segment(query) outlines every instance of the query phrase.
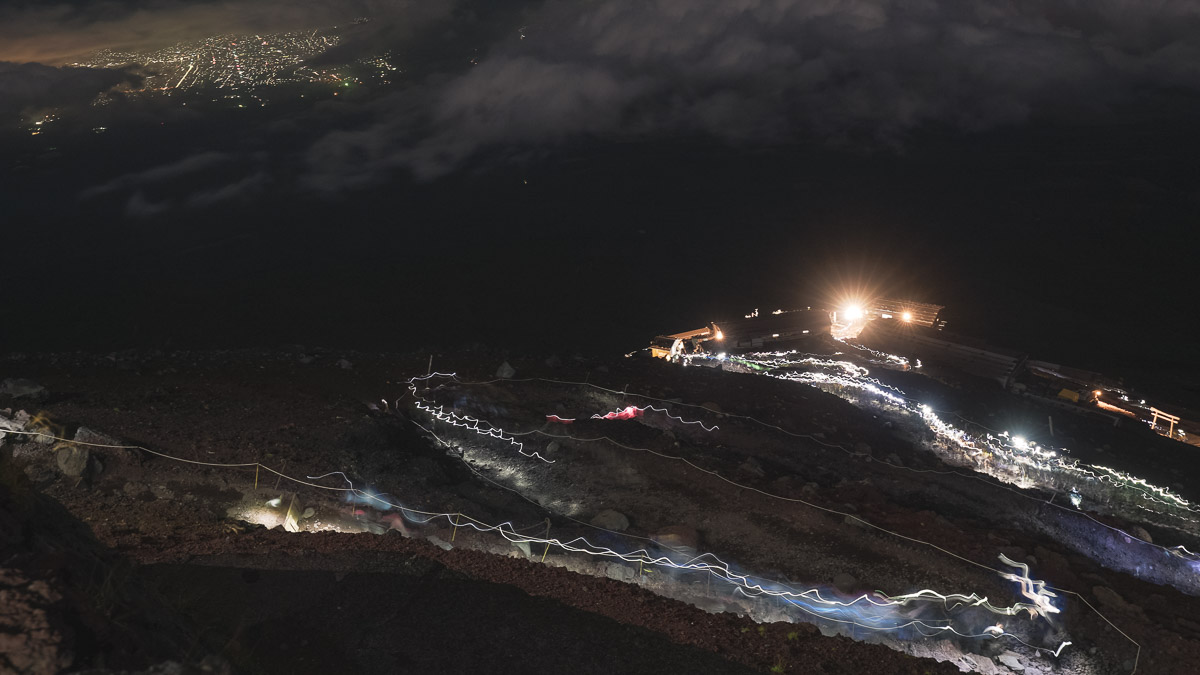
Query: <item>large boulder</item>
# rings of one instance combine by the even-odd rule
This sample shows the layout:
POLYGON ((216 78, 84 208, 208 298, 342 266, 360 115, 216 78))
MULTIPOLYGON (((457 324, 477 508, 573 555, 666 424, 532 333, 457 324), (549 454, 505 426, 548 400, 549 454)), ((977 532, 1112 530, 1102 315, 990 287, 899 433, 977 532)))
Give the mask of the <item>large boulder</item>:
POLYGON ((74 442, 108 460, 116 459, 125 464, 139 462, 143 456, 138 450, 127 447, 125 443, 118 439, 81 426, 76 432, 73 438, 74 442))
MULTIPOLYGON (((200 636, 189 631, 185 619, 163 603, 160 595, 152 590, 136 566, 124 561, 96 542, 90 528, 70 514, 60 503, 37 492, 17 474, 7 472, 0 484, 0 673, 118 672, 179 673, 151 666, 162 659, 189 653, 197 660, 203 654, 188 651, 201 645, 200 636)), ((214 662, 213 667, 186 672, 230 673, 228 668, 214 662)))
POLYGON ((90 459, 90 452, 84 447, 69 445, 59 449, 56 454, 57 465, 64 475, 75 478, 82 477, 87 471, 90 459))

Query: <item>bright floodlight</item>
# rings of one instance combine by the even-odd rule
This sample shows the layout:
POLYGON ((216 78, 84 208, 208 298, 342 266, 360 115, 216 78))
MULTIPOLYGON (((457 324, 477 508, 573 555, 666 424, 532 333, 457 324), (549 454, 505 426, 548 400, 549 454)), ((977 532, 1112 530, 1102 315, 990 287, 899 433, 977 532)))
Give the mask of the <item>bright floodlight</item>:
POLYGON ((719 328, 716 332, 715 337, 719 341, 724 339, 724 337, 723 333, 719 328))
POLYGON ((854 304, 850 304, 844 308, 843 313, 844 318, 848 320, 856 320, 863 317, 863 311, 860 305, 854 304))
POLYGON ((911 322, 913 319, 913 314, 909 311, 904 311, 901 316, 902 321, 907 322, 911 322))

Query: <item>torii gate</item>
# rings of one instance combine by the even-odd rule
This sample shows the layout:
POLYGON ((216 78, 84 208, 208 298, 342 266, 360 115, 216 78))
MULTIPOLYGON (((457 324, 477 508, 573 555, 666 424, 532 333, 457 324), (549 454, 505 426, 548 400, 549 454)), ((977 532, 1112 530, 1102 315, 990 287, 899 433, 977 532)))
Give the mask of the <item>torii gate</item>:
POLYGON ((1150 409, 1153 416, 1152 426, 1156 427, 1160 417, 1169 422, 1169 426, 1168 437, 1173 437, 1174 425, 1179 422, 1180 417, 1166 413, 1155 408, 1151 407, 1150 409))

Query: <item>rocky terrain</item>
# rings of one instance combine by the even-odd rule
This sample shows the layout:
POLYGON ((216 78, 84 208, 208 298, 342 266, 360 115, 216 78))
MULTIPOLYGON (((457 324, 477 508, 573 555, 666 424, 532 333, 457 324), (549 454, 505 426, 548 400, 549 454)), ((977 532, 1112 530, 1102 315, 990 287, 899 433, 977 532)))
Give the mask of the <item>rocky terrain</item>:
MULTIPOLYGON (((1182 673, 1200 656, 1200 600, 1189 593, 1188 560, 1164 552, 1166 543, 1193 546, 1187 525, 1106 508, 1076 514, 1050 505, 1051 495, 944 464, 915 425, 821 388, 715 368, 689 368, 632 357, 603 360, 473 352, 395 355, 334 352, 297 347, 272 351, 15 355, 0 362, 4 517, 4 656, 14 672, 165 669, 246 672, 512 672, 558 666, 586 672, 781 672, 1182 673), (1059 610, 992 615, 961 601, 912 601, 883 612, 865 605, 929 589, 945 595, 983 597, 1000 608, 1029 603, 1000 554, 1060 591, 1053 601, 1059 610), (805 591, 852 604, 857 614, 788 595, 805 591)), ((1010 400, 978 383, 895 373, 898 385, 959 403, 964 415, 1021 417, 1027 402, 1010 400)), ((1143 441, 1079 421, 1059 426, 1123 466, 1137 467, 1143 441)), ((1145 441, 1157 479, 1188 475, 1189 464, 1145 441)))

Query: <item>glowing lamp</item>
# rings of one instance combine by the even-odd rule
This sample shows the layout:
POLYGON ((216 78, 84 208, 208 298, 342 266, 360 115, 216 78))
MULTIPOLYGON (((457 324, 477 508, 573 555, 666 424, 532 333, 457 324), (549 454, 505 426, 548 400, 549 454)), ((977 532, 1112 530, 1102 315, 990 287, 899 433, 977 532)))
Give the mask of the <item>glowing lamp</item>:
POLYGON ((856 320, 863 317, 863 311, 860 305, 852 304, 844 307, 843 314, 844 318, 851 320, 856 320))
POLYGON ((913 316, 911 312, 905 310, 901 316, 902 321, 906 322, 910 322, 913 320, 913 316))
POLYGON ((719 329, 716 331, 715 338, 718 340, 723 340, 724 338, 723 332, 719 329))

